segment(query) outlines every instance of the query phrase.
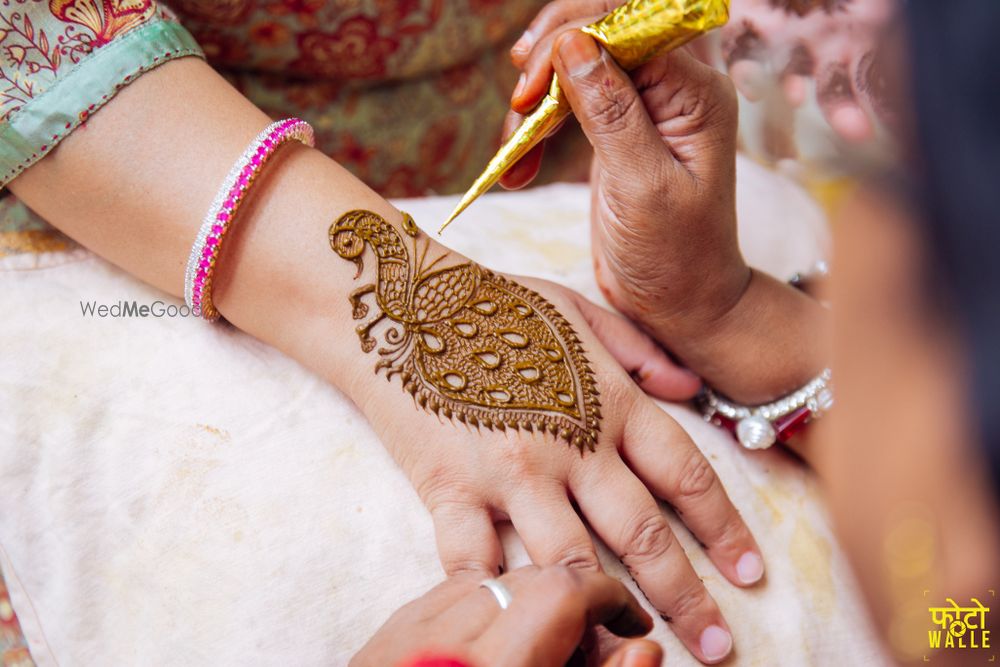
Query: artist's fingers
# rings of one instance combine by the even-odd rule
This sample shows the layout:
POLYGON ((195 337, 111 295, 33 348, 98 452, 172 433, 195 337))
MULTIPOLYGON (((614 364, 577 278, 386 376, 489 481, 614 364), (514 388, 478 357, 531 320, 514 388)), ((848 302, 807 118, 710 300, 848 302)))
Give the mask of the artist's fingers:
POLYGON ((499 616, 472 646, 472 656, 480 659, 480 664, 503 665, 538 665, 542 667, 561 667, 571 655, 588 627, 599 623, 621 636, 638 636, 648 633, 653 622, 622 583, 601 573, 581 571, 563 567, 549 567, 541 570, 529 581, 507 582, 505 577, 500 579, 511 591, 513 600, 510 607, 499 616))
POLYGON ((786 100, 790 106, 794 108, 802 105, 805 101, 809 78, 813 76, 815 69, 815 60, 813 55, 806 44, 800 43, 791 47, 788 51, 781 74, 781 86, 786 100))
POLYGON ((692 372, 673 361, 652 338, 640 330, 628 319, 594 304, 581 295, 572 292, 575 302, 585 320, 601 342, 645 392, 661 399, 674 401, 687 400, 696 395, 702 384, 700 378, 692 372))
POLYGON ((759 102, 762 98, 767 75, 764 67, 761 63, 751 60, 741 60, 734 63, 729 69, 729 74, 738 91, 750 102, 759 102))
POLYGON ((791 107, 795 108, 800 106, 805 102, 808 85, 808 77, 797 75, 788 75, 782 79, 781 83, 783 93, 787 102, 791 107))
POLYGON ((580 569, 598 571, 600 567, 594 544, 585 526, 571 505, 563 485, 555 482, 532 493, 519 493, 506 508, 515 529, 521 538, 532 561, 538 566, 559 565, 580 569))
POLYGON ((664 651, 661 646, 653 641, 645 639, 635 639, 622 643, 602 665, 602 667, 661 667, 664 655, 664 651))
MULTIPOLYGON (((711 664, 721 661, 732 651, 732 638, 721 612, 694 570, 659 506, 642 483, 620 462, 602 466, 579 466, 571 482, 571 489, 590 525, 619 556, 651 603, 671 625, 676 635, 694 656, 703 662, 711 664)), ((663 463, 669 466, 669 456, 663 463)))
POLYGON ((708 461, 679 424, 655 405, 648 405, 632 411, 626 426, 622 454, 631 469, 653 493, 671 503, 680 517, 700 542, 719 571, 732 583, 741 586, 749 586, 758 582, 765 572, 760 550, 744 521, 730 500, 720 480, 708 461))
MULTIPOLYGON (((545 142, 541 141, 516 163, 509 168, 501 178, 499 182, 505 188, 511 190, 518 189, 525 186, 533 180, 539 171, 544 153, 545 142)), ((502 133, 503 140, 506 141, 523 120, 523 116, 511 109, 505 118, 502 133)))
POLYGON ((463 572, 447 578, 423 595, 409 602, 398 609, 394 616, 411 620, 413 624, 430 620, 445 614, 463 601, 479 584, 485 578, 481 573, 463 572))
POLYGON ((859 103, 855 93, 850 72, 849 63, 842 61, 827 64, 818 72, 816 81, 817 91, 817 100, 830 126, 842 137, 849 141, 860 142, 871 138, 874 130, 872 123, 859 103))
POLYGON ((570 31, 575 31, 584 26, 597 20, 600 16, 591 16, 576 19, 568 22, 540 38, 522 65, 524 80, 518 86, 511 100, 512 109, 524 113, 531 110, 548 91, 554 69, 552 61, 553 55, 553 46, 560 36, 570 31))
POLYGON ((758 101, 761 97, 762 85, 765 74, 765 69, 762 64, 767 52, 766 42, 757 27, 749 19, 737 22, 732 22, 723 28, 722 56, 729 74, 738 90, 750 101, 758 101))
POLYGON ((486 577, 498 573, 502 558, 502 549, 490 512, 484 507, 448 498, 426 503, 434 523, 438 550, 443 569, 448 576, 469 572, 486 577))
MULTIPOLYGON (((470 642, 480 637, 503 611, 493 593, 481 585, 483 581, 491 577, 467 573, 453 578, 462 580, 457 588, 465 593, 461 596, 453 599, 450 607, 441 610, 435 621, 438 627, 448 629, 450 642, 459 643, 470 642)), ((514 570, 502 576, 503 585, 513 594, 529 586, 541 570, 537 566, 531 565, 514 570)))
POLYGON ((632 81, 589 35, 574 30, 561 35, 553 48, 555 66, 563 89, 583 130, 607 173, 620 174, 623 178, 638 177, 640 169, 644 176, 663 170, 664 165, 658 162, 666 154, 660 134, 652 122, 632 81))
POLYGON ((578 20, 584 17, 595 17, 594 20, 606 14, 623 2, 619 0, 556 0, 547 4, 535 17, 511 49, 511 58, 514 65, 520 68, 527 60, 534 46, 542 39, 570 21, 578 20))

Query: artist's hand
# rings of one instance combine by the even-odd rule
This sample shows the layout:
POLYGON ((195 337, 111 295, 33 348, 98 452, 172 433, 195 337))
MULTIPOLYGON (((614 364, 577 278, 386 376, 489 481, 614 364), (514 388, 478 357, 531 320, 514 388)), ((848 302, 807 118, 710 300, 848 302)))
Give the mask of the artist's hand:
MULTIPOLYGON (((708 331, 738 302, 751 277, 738 249, 735 207, 735 164, 737 113, 735 93, 728 78, 680 51, 661 56, 631 73, 631 80, 590 37, 576 30, 562 31, 548 55, 543 51, 532 53, 539 61, 554 62, 563 89, 596 153, 592 173, 592 238, 597 280, 609 301, 628 316, 641 323, 670 348, 681 342, 688 345, 708 331)), ((509 179, 532 177, 536 165, 521 163, 509 179)), ((537 66, 532 60, 524 65, 529 72, 537 66)))
MULTIPOLYGON (((522 539, 534 564, 560 564, 594 572, 600 568, 595 546, 583 520, 621 558, 651 602, 670 621, 677 636, 701 661, 716 662, 730 652, 731 638, 721 612, 692 567, 653 495, 668 501, 703 545, 718 570, 735 585, 752 585, 764 574, 758 547, 709 464, 682 428, 641 391, 602 345, 588 323, 596 308, 566 288, 545 281, 513 278, 548 301, 576 332, 599 393, 599 428, 593 450, 580 451, 564 439, 539 432, 540 423, 531 411, 506 413, 500 405, 491 419, 520 420, 527 428, 471 426, 467 415, 461 424, 462 405, 433 413, 417 406, 402 385, 410 380, 398 374, 389 382, 373 372, 379 355, 357 352, 358 379, 351 383, 351 393, 432 514, 442 563, 448 575, 471 571, 483 576, 498 572, 503 554, 493 522, 509 518, 522 539)), ((481 321, 482 347, 507 347, 481 321)), ((440 393, 418 394, 422 405, 432 406, 440 393)), ((435 266, 453 266, 461 259, 451 253, 435 266)), ((443 249, 435 244, 421 256, 435 258, 443 249)), ((400 335, 384 332, 379 341, 401 340, 400 335)), ((352 336, 349 326, 336 330, 337 338, 352 336)), ((437 339, 415 342, 442 350, 437 339)), ((419 378, 414 386, 426 387, 419 378)))
MULTIPOLYGON (((862 141, 873 135, 873 118, 891 119, 884 73, 879 63, 879 38, 894 12, 894 0, 737 0, 731 4, 730 20, 722 29, 723 57, 737 87, 748 99, 758 100, 770 71, 779 78, 786 102, 793 108, 804 103, 810 80, 814 81, 817 101, 832 128, 847 140, 862 141)), ((508 133, 545 93, 551 71, 552 44, 562 32, 591 23, 622 3, 614 0, 554 0, 539 13, 511 51, 512 62, 524 72, 512 97, 512 111, 506 125, 508 133)), ((542 150, 538 148, 522 160, 521 166, 511 171, 502 183, 508 187, 521 187, 535 174, 542 150)))
MULTIPOLYGON (((502 611, 491 592, 479 586, 484 575, 470 572, 455 575, 397 611, 390 618, 351 661, 351 667, 384 667, 411 664, 403 661, 430 654, 460 660, 471 667, 489 667, 502 664, 506 667, 562 667, 573 653, 587 629, 600 624, 622 637, 641 637, 652 629, 652 620, 620 582, 601 573, 556 566, 541 568, 530 566, 503 575, 500 580, 512 595, 511 607, 502 611)), ((604 662, 604 667, 659 667, 663 651, 655 642, 638 640, 626 643, 604 662)))
POLYGON ((885 114, 882 77, 877 62, 879 36, 892 14, 895 3, 891 0, 738 0, 732 4, 730 23, 722 28, 723 56, 736 85, 749 100, 759 99, 762 78, 773 72, 779 76, 786 101, 793 107, 804 103, 810 79, 814 79, 817 101, 831 127, 845 139, 859 141, 872 137, 874 117, 885 114))

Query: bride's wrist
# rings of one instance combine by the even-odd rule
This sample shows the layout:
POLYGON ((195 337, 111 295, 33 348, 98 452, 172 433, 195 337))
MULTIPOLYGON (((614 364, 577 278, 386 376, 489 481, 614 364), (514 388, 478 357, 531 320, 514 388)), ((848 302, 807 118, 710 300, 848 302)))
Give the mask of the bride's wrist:
POLYGON ((340 259, 330 248, 329 226, 348 210, 357 207, 375 210, 395 224, 403 217, 390 204, 347 175, 340 166, 319 152, 299 146, 287 146, 275 159, 244 205, 220 256, 212 298, 223 317, 236 327, 291 356, 345 392, 356 402, 360 402, 365 368, 370 375, 370 366, 363 366, 349 296, 355 288, 354 267, 340 259))

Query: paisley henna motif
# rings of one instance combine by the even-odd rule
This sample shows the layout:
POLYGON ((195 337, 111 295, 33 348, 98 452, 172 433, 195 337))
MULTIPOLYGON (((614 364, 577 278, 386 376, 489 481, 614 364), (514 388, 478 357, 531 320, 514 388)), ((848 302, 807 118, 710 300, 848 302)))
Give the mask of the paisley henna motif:
POLYGON ((375 371, 384 370, 388 380, 399 374, 404 388, 421 408, 474 427, 548 432, 580 449, 594 449, 601 419, 596 382, 577 335, 559 312, 539 294, 472 262, 440 267, 446 253, 428 262, 429 239, 419 244, 420 232, 410 216, 404 218, 403 229, 410 243, 388 222, 371 211, 357 210, 345 214, 329 228, 331 249, 358 266, 356 278, 362 274, 365 249, 370 248, 377 261, 375 284, 363 286, 350 295, 353 317, 363 321, 370 309, 361 299, 372 293, 379 311, 356 329, 363 350, 369 353, 379 345, 372 328, 388 319, 375 371))

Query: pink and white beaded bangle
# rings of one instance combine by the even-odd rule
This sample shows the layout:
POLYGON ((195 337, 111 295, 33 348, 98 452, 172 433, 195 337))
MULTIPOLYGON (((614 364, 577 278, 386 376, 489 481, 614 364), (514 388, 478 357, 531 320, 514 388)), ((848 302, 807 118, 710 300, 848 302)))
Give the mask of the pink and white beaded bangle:
POLYGON ((282 144, 293 139, 309 146, 314 146, 314 136, 312 126, 296 117, 271 123, 253 140, 233 166, 223 183, 205 217, 194 242, 185 272, 185 301, 192 311, 209 320, 214 320, 219 316, 211 300, 211 290, 215 267, 221 251, 222 241, 230 228, 237 211, 264 164, 282 144))

